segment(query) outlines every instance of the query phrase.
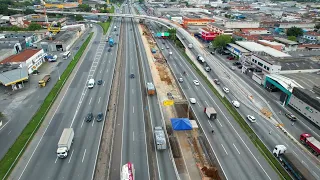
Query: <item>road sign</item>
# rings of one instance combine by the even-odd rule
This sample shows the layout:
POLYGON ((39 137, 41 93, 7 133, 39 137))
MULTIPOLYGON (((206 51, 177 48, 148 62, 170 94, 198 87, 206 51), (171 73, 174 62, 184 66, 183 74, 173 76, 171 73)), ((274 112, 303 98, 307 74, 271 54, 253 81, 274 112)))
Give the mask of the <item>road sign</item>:
POLYGON ((165 100, 164 102, 163 100, 163 105, 166 106, 171 106, 175 103, 174 102, 173 100, 165 100))

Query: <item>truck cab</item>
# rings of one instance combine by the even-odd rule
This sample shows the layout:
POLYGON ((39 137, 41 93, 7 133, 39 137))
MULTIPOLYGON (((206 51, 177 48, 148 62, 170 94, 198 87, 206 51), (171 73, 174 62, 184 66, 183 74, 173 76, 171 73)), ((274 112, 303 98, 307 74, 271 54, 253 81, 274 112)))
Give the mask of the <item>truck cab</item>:
POLYGON ((60 147, 62 148, 58 148, 57 151, 57 155, 59 158, 63 158, 62 159, 67 157, 68 155, 68 151, 66 147, 60 147))
POLYGON ((276 145, 274 149, 273 150, 273 154, 277 157, 282 154, 284 154, 287 149, 284 145, 276 145))

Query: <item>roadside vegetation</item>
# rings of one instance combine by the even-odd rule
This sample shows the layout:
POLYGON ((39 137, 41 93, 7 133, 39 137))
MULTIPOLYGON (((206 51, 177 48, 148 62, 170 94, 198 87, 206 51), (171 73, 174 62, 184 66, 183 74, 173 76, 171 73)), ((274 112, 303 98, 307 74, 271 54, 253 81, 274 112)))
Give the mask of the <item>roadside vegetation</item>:
POLYGON ((289 175, 273 155, 258 137, 247 123, 237 111, 231 103, 224 97, 222 97, 219 93, 213 86, 210 82, 198 68, 188 56, 186 53, 181 50, 181 51, 184 56, 192 66, 202 78, 204 80, 211 90, 219 99, 224 105, 233 117, 244 131, 253 143, 265 158, 278 175, 279 175, 280 179, 285 179, 290 180, 291 178, 289 175))
POLYGON ((105 22, 101 22, 97 23, 103 28, 103 34, 105 35, 107 32, 109 28, 111 21, 112 20, 109 20, 105 22))
POLYGON ((1 159, 0 164, 0 179, 7 179, 12 170, 17 163, 30 142, 36 133, 51 107, 59 93, 81 57, 90 41, 93 35, 92 32, 82 45, 72 61, 61 75, 61 80, 57 81, 57 82, 52 89, 48 95, 45 99, 43 103, 19 136, 3 158, 1 159))
POLYGON ((23 28, 16 26, 8 26, 0 27, 0 31, 16 31, 14 32, 19 31, 34 31, 43 29, 42 26, 36 23, 29 23, 31 24, 27 27, 29 28, 23 28))

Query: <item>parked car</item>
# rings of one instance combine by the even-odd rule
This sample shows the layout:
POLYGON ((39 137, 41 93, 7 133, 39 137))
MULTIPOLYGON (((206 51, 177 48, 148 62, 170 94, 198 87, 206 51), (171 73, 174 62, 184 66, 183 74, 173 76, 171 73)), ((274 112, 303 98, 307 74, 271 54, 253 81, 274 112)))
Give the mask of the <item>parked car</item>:
POLYGON ((238 61, 231 63, 235 66, 241 65, 242 64, 238 61))
POLYGON ((217 79, 212 80, 216 83, 214 84, 220 85, 220 81, 217 79))
POLYGON ((230 92, 228 88, 227 87, 223 87, 223 91, 227 93, 229 93, 230 92))
POLYGON ((237 69, 240 69, 244 66, 241 65, 236 66, 239 68, 237 69))
POLYGON ((103 113, 101 111, 99 114, 98 112, 97 118, 97 122, 99 122, 103 120, 103 113))
POLYGON ((231 66, 230 69, 234 71, 236 68, 235 66, 231 66))
POLYGON ((295 115, 294 117, 294 115, 290 113, 287 113, 284 115, 292 121, 296 121, 297 119, 295 115))
POLYGON ((195 104, 196 103, 196 99, 195 98, 191 98, 189 99, 191 104, 195 104))
POLYGON ((196 86, 200 85, 198 80, 193 80, 193 82, 196 86))
POLYGON ((93 113, 91 112, 89 112, 86 117, 86 122, 91 122, 93 118, 93 113))
POLYGON ((256 121, 255 117, 251 115, 247 115, 247 119, 252 123, 255 123, 256 121))
POLYGON ((232 56, 228 56, 227 59, 229 60, 233 60, 236 59, 232 56))

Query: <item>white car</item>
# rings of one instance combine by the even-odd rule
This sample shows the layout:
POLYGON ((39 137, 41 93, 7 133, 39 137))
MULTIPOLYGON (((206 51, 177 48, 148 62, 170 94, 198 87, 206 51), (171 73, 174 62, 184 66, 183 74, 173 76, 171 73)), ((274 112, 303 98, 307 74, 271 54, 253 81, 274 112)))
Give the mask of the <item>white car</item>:
POLYGON ((252 123, 255 123, 256 121, 255 117, 251 115, 247 115, 247 119, 252 123))
POLYGON ((191 98, 189 99, 191 104, 195 104, 196 103, 196 99, 195 98, 191 98))
POLYGON ((170 55, 174 54, 170 51, 169 54, 170 55))
POLYGON ((227 93, 229 93, 230 92, 228 88, 227 87, 223 87, 223 91, 227 93))
POLYGON ((193 82, 196 86, 200 85, 199 81, 197 80, 193 80, 193 82))
POLYGON ((161 50, 164 50, 164 47, 162 47, 161 50))
POLYGON ((236 108, 239 108, 240 106, 240 102, 239 102, 235 100, 233 100, 232 103, 236 108))
POLYGON ((183 78, 178 78, 178 80, 181 84, 183 82, 183 78))

